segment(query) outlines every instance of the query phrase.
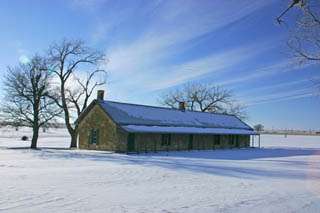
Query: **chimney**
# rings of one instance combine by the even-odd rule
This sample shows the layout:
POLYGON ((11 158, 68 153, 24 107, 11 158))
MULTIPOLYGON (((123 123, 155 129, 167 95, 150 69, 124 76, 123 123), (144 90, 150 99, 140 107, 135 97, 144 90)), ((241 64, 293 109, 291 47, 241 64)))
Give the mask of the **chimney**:
POLYGON ((184 111, 185 111, 185 104, 186 106, 185 102, 179 102, 179 110, 184 111))
POLYGON ((99 101, 103 101, 104 99, 104 90, 98 90, 97 93, 97 100, 99 101))

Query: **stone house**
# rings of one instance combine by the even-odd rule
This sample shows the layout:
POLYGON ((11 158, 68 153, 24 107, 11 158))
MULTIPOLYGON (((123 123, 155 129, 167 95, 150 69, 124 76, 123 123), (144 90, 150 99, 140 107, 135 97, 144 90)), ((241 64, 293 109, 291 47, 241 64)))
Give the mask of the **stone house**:
POLYGON ((83 149, 106 150, 118 152, 131 153, 165 151, 194 150, 200 150, 250 147, 250 136, 255 134, 254 130, 248 125, 235 116, 231 115, 201 112, 197 112, 185 110, 183 103, 180 103, 179 109, 175 109, 108 101, 103 99, 104 91, 99 90, 97 99, 93 101, 81 115, 78 120, 79 128, 79 148, 83 149))

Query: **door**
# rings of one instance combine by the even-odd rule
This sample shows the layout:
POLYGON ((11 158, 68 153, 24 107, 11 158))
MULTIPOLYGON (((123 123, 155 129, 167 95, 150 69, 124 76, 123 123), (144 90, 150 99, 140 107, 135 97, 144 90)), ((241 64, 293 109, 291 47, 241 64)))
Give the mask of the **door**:
POLYGON ((193 134, 190 134, 189 137, 188 146, 188 150, 192 150, 193 148, 193 134))
POLYGON ((237 148, 240 148, 239 136, 237 135, 235 135, 236 145, 237 148))
POLYGON ((135 137, 134 133, 129 133, 127 141, 127 152, 134 152, 135 150, 135 137))

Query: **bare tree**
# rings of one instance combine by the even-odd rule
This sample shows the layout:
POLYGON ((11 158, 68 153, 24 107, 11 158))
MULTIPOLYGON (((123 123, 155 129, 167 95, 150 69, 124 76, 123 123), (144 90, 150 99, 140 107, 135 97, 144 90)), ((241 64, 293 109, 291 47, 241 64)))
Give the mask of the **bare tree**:
POLYGON ((56 43, 51 46, 48 53, 52 71, 56 76, 58 80, 58 90, 55 96, 56 103, 64 112, 64 117, 66 126, 71 137, 71 142, 70 147, 73 148, 77 147, 77 143, 78 125, 73 123, 76 119, 83 111, 87 106, 90 98, 93 92, 97 87, 105 84, 104 77, 101 81, 96 80, 96 76, 102 73, 105 73, 105 70, 99 68, 100 63, 105 62, 105 56, 101 53, 85 46, 84 42, 80 41, 73 41, 65 40, 60 43, 56 43), (87 75, 84 80, 80 77, 84 72, 87 75))
POLYGON ((293 27, 290 38, 287 43, 294 56, 294 57, 298 59, 300 63, 320 63, 320 0, 293 0, 287 9, 277 17, 278 22, 280 23, 284 22, 284 18, 287 13, 295 6, 299 8, 298 17, 294 20, 293 27))
POLYGON ((260 132, 264 130, 264 126, 261 124, 256 124, 258 125, 254 125, 254 130, 258 132, 260 132))
MULTIPOLYGON (((290 36, 287 42, 287 45, 294 59, 300 64, 307 64, 320 65, 320 0, 291 0, 288 7, 277 17, 278 24, 282 24, 284 22, 288 23, 291 27, 291 31, 290 36), (297 13, 298 17, 293 20, 293 25, 291 26, 290 20, 286 19, 285 20, 286 14, 292 11, 293 12, 297 13), (299 10, 293 11, 293 8, 297 8, 299 10)), ((320 91, 320 83, 318 79, 312 79, 316 90, 320 91)), ((319 71, 319 66, 317 66, 319 71)))
POLYGON ((52 123, 56 117, 61 114, 61 109, 56 106, 55 101, 51 99, 49 94, 51 89, 50 84, 52 77, 48 71, 46 61, 42 58, 38 56, 34 56, 28 64, 20 64, 19 66, 12 68, 9 67, 3 83, 4 83, 5 102, 2 107, 2 111, 4 114, 5 118, 9 123, 32 127, 33 131, 31 144, 31 148, 37 148, 37 143, 39 132, 39 128, 48 124, 50 120, 52 123))
POLYGON ((288 6, 276 19, 279 24, 283 23, 284 21, 283 22, 283 18, 293 7, 297 6, 300 7, 304 7, 307 1, 308 0, 291 0, 288 6))
POLYGON ((104 77, 102 80, 96 81, 95 77, 100 74, 105 74, 107 73, 103 70, 97 69, 87 73, 87 76, 83 79, 80 78, 76 76, 73 76, 74 82, 72 87, 67 87, 66 90, 66 99, 68 104, 71 109, 74 108, 76 111, 76 117, 80 116, 80 115, 85 109, 88 105, 88 102, 93 93, 97 87, 107 84, 104 77))
POLYGON ((232 95, 231 91, 218 86, 213 86, 205 84, 194 83, 192 84, 184 84, 181 88, 174 90, 170 91, 162 96, 159 100, 160 104, 174 108, 178 107, 179 102, 186 102, 186 109, 193 111, 211 112, 213 113, 217 112, 218 113, 234 114, 242 119, 246 118, 245 107, 235 101, 232 95))

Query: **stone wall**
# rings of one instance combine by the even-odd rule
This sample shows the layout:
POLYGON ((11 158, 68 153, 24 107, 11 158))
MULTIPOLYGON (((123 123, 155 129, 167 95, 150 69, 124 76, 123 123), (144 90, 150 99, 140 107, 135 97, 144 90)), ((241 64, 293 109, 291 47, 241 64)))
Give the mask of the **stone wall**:
POLYGON ((162 145, 162 135, 160 134, 144 133, 136 133, 135 136, 135 148, 137 152, 168 151, 175 151, 188 150, 189 136, 190 135, 184 134, 171 134, 171 142, 169 146, 166 146, 162 145))
POLYGON ((81 121, 79 125, 79 149, 88 149, 105 150, 121 152, 125 152, 127 143, 126 140, 126 134, 122 130, 118 128, 116 124, 110 119, 99 105, 95 105, 81 121), (90 144, 90 133, 91 129, 99 129, 99 144, 90 144))
MULTIPOLYGON (((144 152, 167 151, 173 151, 188 150, 190 149, 189 140, 190 134, 171 134, 171 141, 170 146, 162 145, 162 138, 161 134, 143 133, 135 133, 135 148, 136 152, 144 152)), ((219 139, 219 144, 215 143, 217 135, 201 135, 193 134, 193 142, 191 146, 193 150, 208 150, 217 149, 238 148, 249 147, 250 141, 250 136, 246 136, 238 135, 238 143, 235 138, 234 140, 231 135, 221 135, 219 139)))

